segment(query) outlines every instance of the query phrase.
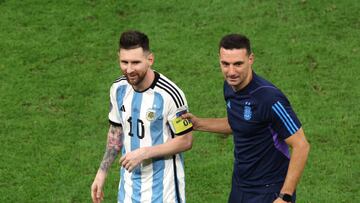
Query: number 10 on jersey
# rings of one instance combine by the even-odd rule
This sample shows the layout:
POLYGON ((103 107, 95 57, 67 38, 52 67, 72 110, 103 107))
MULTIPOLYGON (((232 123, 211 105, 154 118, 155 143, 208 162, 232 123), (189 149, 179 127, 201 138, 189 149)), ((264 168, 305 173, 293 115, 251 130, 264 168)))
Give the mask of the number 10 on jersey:
POLYGON ((136 119, 138 120, 134 123, 133 123, 132 118, 133 117, 128 117, 130 118, 126 121, 128 121, 130 126, 130 130, 128 134, 128 135, 132 137, 134 136, 133 132, 133 125, 135 124, 137 126, 134 126, 137 130, 137 136, 139 139, 143 139, 145 135, 144 122, 140 119, 136 119))

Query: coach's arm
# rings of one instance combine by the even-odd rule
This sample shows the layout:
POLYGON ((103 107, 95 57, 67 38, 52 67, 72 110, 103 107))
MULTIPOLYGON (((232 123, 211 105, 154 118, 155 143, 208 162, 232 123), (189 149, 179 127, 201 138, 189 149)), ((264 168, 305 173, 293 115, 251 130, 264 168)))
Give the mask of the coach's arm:
POLYGON ((227 117, 221 118, 200 118, 191 113, 187 113, 182 115, 182 118, 190 120, 193 124, 193 129, 197 131, 202 131, 216 133, 227 135, 232 134, 232 130, 228 122, 228 118, 227 117))
MULTIPOLYGON (((285 141, 292 149, 292 151, 289 165, 288 170, 284 184, 280 192, 280 193, 293 194, 299 181, 305 166, 310 148, 310 145, 306 139, 302 128, 300 128, 296 133, 286 139, 285 141)), ((285 202, 281 199, 279 198, 274 201, 274 203, 278 203, 285 202)))

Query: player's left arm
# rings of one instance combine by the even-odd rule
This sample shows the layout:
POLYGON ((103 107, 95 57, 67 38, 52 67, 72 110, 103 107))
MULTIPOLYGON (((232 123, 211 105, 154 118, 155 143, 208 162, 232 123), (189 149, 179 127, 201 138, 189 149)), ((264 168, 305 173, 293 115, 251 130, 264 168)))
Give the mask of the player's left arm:
POLYGON ((162 157, 176 154, 184 151, 191 150, 192 146, 193 139, 192 132, 187 132, 187 133, 169 140, 162 144, 153 146, 145 147, 140 148, 134 151, 129 152, 122 156, 120 160, 120 164, 127 170, 130 172, 138 165, 144 161, 144 160, 158 157, 162 157))
POLYGON ((300 128, 296 133, 289 137, 285 139, 285 141, 292 149, 288 170, 284 184, 280 192, 282 193, 293 194, 299 181, 307 161, 308 155, 310 149, 310 145, 307 140, 304 134, 304 132, 302 128, 300 128))

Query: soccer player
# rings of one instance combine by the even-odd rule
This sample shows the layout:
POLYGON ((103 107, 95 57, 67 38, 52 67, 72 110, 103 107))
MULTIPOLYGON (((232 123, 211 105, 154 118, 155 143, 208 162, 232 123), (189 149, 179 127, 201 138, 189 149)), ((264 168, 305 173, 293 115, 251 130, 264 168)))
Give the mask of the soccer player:
POLYGON ((234 163, 232 183, 232 187, 228 203, 275 203, 295 202, 295 190, 306 163, 310 146, 306 139, 300 122, 285 95, 272 84, 256 74, 252 68, 254 61, 254 55, 251 50, 249 38, 235 33, 222 37, 219 47, 220 66, 225 79, 224 84, 224 97, 226 102, 227 118, 199 118, 189 113, 183 115, 183 119, 191 119, 194 130, 228 134, 233 134, 234 144, 234 163), (288 146, 293 149, 290 155, 288 146))
POLYGON ((182 113, 187 112, 187 101, 183 92, 171 81, 163 75, 151 69, 155 56, 150 52, 148 36, 138 31, 128 31, 122 33, 120 37, 118 57, 123 75, 114 82, 110 90, 110 106, 109 118, 110 124, 105 153, 91 188, 91 194, 93 202, 101 202, 103 198, 103 188, 108 170, 120 151, 122 155, 120 162, 121 166, 118 199, 119 203, 139 202, 150 203, 175 202, 181 203, 185 201, 185 194, 184 163, 181 153, 192 148, 192 125, 188 120, 180 118, 182 113))

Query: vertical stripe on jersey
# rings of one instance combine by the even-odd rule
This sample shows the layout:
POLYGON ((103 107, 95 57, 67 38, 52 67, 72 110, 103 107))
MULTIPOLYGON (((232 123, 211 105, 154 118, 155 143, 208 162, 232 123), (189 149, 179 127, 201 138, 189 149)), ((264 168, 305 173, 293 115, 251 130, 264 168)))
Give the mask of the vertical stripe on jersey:
POLYGON ((182 168, 184 169, 184 158, 183 153, 179 153, 179 155, 181 163, 182 168))
MULTIPOLYGON (((125 169, 122 167, 121 166, 120 173, 120 181, 118 195, 118 202, 119 202, 123 203, 124 201, 125 196, 124 181, 124 175, 125 169)), ((123 151, 125 151, 124 148, 123 146, 123 151)))
MULTIPOLYGON (((151 136, 152 142, 152 146, 158 145, 163 143, 163 118, 161 119, 163 113, 164 103, 163 97, 158 93, 155 92, 154 96, 154 100, 152 108, 155 109, 155 119, 150 125, 151 136)), ((152 201, 150 202, 163 202, 163 192, 164 188, 163 183, 165 164, 164 159, 162 158, 155 158, 152 160, 153 172, 152 195, 152 201)))
POLYGON ((126 85, 122 85, 118 87, 116 91, 116 97, 117 105, 120 117, 121 119, 122 117, 122 112, 121 108, 123 104, 123 99, 125 95, 127 86, 126 85))
POLYGON ((298 129, 294 122, 286 111, 285 109, 280 102, 276 102, 272 107, 272 108, 280 118, 290 133, 291 135, 295 133, 298 129))
MULTIPOLYGON (((131 142, 131 151, 133 151, 139 148, 140 146, 140 140, 138 136, 140 132, 139 133, 139 128, 141 128, 139 121, 142 99, 142 93, 134 92, 133 99, 132 98, 131 118, 131 122, 132 124, 131 129, 132 133, 131 142)), ((132 172, 132 182, 133 180, 132 189, 133 189, 132 198, 134 200, 140 200, 141 198, 141 173, 140 164, 139 166, 135 168, 132 172)))
MULTIPOLYGON (((181 192, 179 194, 181 202, 185 203, 185 182, 186 184, 185 180, 181 181, 179 179, 179 189, 181 192)), ((183 153, 179 153, 180 163, 181 163, 180 166, 181 169, 177 172, 179 173, 184 173, 185 170, 184 161, 183 153)), ((182 174, 182 176, 186 176, 183 174, 182 174)), ((177 175, 180 176, 180 174, 177 175)))
MULTIPOLYGON (((125 95, 127 85, 123 85, 121 87, 120 85, 116 91, 116 99, 119 112, 120 117, 122 118, 122 113, 121 108, 123 104, 123 99, 125 95)), ((120 183, 119 188, 118 201, 123 202, 124 200, 125 195, 124 184, 124 170, 121 166, 120 173, 120 183)), ((122 153, 123 155, 126 153, 125 148, 123 145, 122 149, 122 153)), ((123 135, 122 141, 124 140, 124 136, 123 135)))
POLYGON ((179 184, 177 172, 176 157, 178 155, 174 154, 172 158, 173 160, 174 177, 174 181, 175 193, 176 203, 181 203, 180 197, 179 184))

